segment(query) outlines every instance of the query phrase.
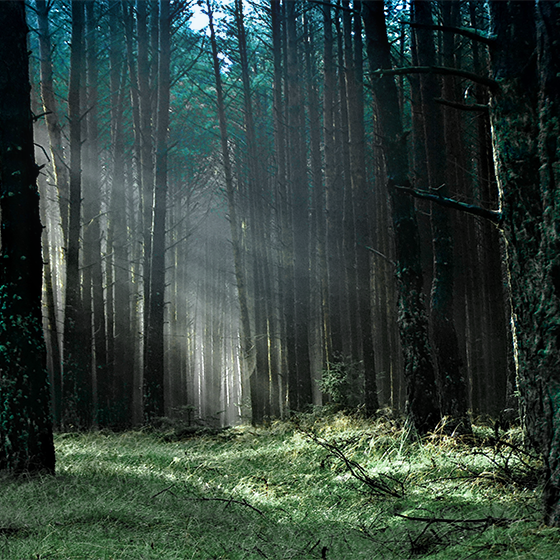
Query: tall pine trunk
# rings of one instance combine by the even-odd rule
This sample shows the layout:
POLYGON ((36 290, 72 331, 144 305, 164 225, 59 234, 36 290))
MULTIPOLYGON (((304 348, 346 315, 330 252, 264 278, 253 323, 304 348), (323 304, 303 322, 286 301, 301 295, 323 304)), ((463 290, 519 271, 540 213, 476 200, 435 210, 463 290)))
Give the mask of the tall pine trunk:
POLYGON ((146 419, 150 420, 155 417, 164 415, 164 332, 166 225, 166 217, 168 169, 168 137, 170 90, 170 0, 160 0, 159 27, 160 54, 159 63, 157 132, 156 137, 156 162, 150 281, 150 299, 146 345, 146 360, 144 374, 144 386, 145 390, 144 411, 146 419))
POLYGON ((68 112, 70 131, 70 199, 68 236, 66 252, 66 293, 64 331, 63 410, 63 422, 68 429, 71 425, 82 429, 89 428, 93 422, 92 395, 90 328, 83 309, 80 264, 82 204, 82 102, 81 95, 84 79, 84 2, 72 2, 72 30, 70 75, 68 99, 68 112))
POLYGON ((0 379, 0 469, 7 469, 17 475, 42 472, 55 473, 55 458, 49 404, 48 378, 46 368, 46 351, 42 328, 41 298, 42 266, 41 241, 42 229, 39 212, 39 199, 36 183, 38 168, 34 159, 33 122, 31 108, 25 3, 18 1, 0 2, 0 51, 4 57, 3 70, 0 74, 0 206, 1 213, 0 304, 2 311, 0 326, 0 361, 2 368, 0 379))
MULTIPOLYGON (((423 279, 421 266, 419 237, 414 207, 411 201, 396 190, 395 185, 409 185, 409 167, 396 86, 393 76, 375 76, 373 82, 379 128, 385 151, 385 161, 388 178, 387 185, 392 205, 392 218, 395 236, 396 252, 396 277, 398 288, 398 319, 404 362, 407 390, 408 410, 414 425, 420 433, 425 433, 435 428, 440 420, 440 413, 435 382, 435 374, 428 337, 428 323, 423 294, 423 279)), ((390 48, 387 36, 383 0, 363 1, 363 17, 369 63, 372 71, 391 68, 390 48)))
MULTIPOLYGON (((467 433, 471 431, 468 415, 467 391, 463 365, 460 358, 458 342, 454 319, 454 261, 452 232, 449 222, 449 210, 432 203, 431 212, 431 220, 433 255, 433 275, 430 306, 432 337, 437 362, 437 381, 442 415, 447 416, 446 427, 450 432, 467 433)), ((443 109, 435 100, 441 96, 441 87, 436 76, 428 75, 420 79, 420 88, 424 113, 424 139, 426 150, 429 185, 443 196, 448 196, 446 170, 447 158, 445 138, 441 133, 444 128, 443 109)), ((416 30, 419 48, 418 61, 421 66, 436 66, 433 32, 428 27, 433 24, 430 3, 416 0, 413 4, 414 21, 424 27, 416 30)))

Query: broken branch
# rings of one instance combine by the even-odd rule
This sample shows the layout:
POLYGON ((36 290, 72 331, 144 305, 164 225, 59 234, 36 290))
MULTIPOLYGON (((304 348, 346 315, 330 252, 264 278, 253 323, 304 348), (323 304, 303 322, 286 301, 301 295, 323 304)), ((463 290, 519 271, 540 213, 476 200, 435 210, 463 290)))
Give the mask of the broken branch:
POLYGON ((436 66, 411 66, 409 67, 405 67, 389 69, 382 69, 374 71, 370 74, 379 76, 388 75, 424 74, 429 74, 452 75, 467 79, 473 82, 487 86, 490 90, 495 91, 499 88, 499 84, 496 80, 471 72, 455 68, 436 66))
POLYGON ((502 219, 502 213, 498 211, 490 210, 442 196, 431 192, 400 185, 394 185, 395 188, 417 198, 429 200, 442 206, 451 208, 478 216, 490 221, 495 225, 500 226, 502 219))

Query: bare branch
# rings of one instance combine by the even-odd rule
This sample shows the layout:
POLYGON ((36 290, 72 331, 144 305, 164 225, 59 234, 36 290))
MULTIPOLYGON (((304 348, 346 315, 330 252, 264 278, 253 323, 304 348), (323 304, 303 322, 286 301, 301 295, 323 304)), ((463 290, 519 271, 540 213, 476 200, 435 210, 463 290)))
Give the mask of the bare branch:
POLYGON ((401 518, 412 521, 424 522, 429 524, 438 523, 447 523, 455 525, 470 524, 475 524, 480 525, 484 528, 494 525, 497 526, 507 526, 520 521, 526 521, 526 519, 505 518, 489 516, 485 518, 473 519, 464 519, 456 518, 458 519, 431 517, 422 517, 412 516, 396 513, 395 516, 401 518))
POLYGON ((433 100, 437 103, 453 108, 464 111, 470 111, 489 112, 489 106, 484 104, 466 104, 454 102, 441 98, 436 98, 433 100))
POLYGON ((442 206, 451 208, 478 216, 488 220, 499 227, 502 220, 502 214, 498 211, 486 209, 439 195, 432 192, 418 189, 414 189, 406 186, 394 185, 395 188, 420 199, 426 199, 436 203, 442 206))
POLYGON ((400 22, 416 28, 424 28, 428 29, 454 33, 465 37, 474 41, 477 41, 487 45, 491 45, 495 44, 496 40, 494 37, 484 34, 477 30, 467 28, 441 25, 429 25, 405 21, 400 22))
POLYGON ((366 249, 370 251, 379 256, 394 266, 396 266, 396 263, 388 257, 382 253, 371 247, 367 246, 365 246, 366 249))
POLYGON ((371 72, 371 75, 377 76, 392 75, 421 74, 429 74, 452 75, 467 79, 485 86, 495 91, 499 88, 499 84, 496 80, 467 71, 455 68, 435 66, 411 66, 409 67, 405 67, 389 69, 382 69, 371 72))

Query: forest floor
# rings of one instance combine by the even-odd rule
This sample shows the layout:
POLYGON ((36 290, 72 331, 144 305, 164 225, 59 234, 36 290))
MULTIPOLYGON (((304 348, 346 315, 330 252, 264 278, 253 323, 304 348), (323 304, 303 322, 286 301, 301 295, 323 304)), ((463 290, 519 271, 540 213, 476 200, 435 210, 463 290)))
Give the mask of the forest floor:
POLYGON ((522 559, 560 560, 560 531, 541 525, 539 462, 521 451, 519 430, 509 431, 497 445, 491 429, 479 425, 469 443, 437 434, 418 441, 395 420, 366 421, 340 414, 328 418, 304 417, 297 423, 277 423, 266 429, 239 426, 211 436, 186 437, 182 432, 70 433, 56 435, 57 475, 24 479, 0 478, 0 558, 8 560, 105 559, 202 559, 322 559, 333 560, 430 558, 439 560, 522 559))

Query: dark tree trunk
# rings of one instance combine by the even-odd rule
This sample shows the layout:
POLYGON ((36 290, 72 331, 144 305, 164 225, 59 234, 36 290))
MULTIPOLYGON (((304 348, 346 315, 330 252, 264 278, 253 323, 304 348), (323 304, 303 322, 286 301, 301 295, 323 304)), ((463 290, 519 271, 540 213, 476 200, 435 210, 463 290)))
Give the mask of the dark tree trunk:
POLYGON ((560 8, 557 3, 539 2, 537 6, 537 31, 539 86, 539 123, 538 152, 541 165, 540 170, 541 194, 545 211, 543 224, 542 251, 544 258, 544 287, 542 300, 546 305, 541 304, 539 321, 545 340, 545 353, 538 353, 542 360, 535 372, 539 372, 542 377, 542 397, 546 429, 546 437, 543 447, 547 478, 544 490, 545 522, 552 526, 560 527, 560 398, 560 340, 558 331, 560 295, 560 205, 558 198, 560 186, 560 79, 560 55, 558 49, 558 39, 560 35, 560 8))
POLYGON ((294 322, 287 324, 287 330, 293 330, 295 335, 296 377, 291 379, 289 386, 289 405, 292 410, 301 411, 312 403, 311 371, 309 349, 309 232, 309 191, 306 162, 306 148, 304 136, 303 92, 300 77, 297 23, 299 4, 295 2, 288 2, 286 8, 287 44, 287 78, 288 100, 287 108, 288 118, 289 179, 291 190, 291 207, 293 219, 293 244, 294 322))
POLYGON ((68 238, 66 257, 67 264, 66 275, 66 296, 64 330, 63 412, 63 422, 66 427, 71 425, 83 429, 90 427, 93 420, 92 400, 93 392, 91 373, 91 347, 89 335, 89 317, 85 317, 82 300, 80 264, 82 204, 82 136, 81 132, 82 104, 81 93, 84 81, 85 68, 84 35, 84 2, 72 2, 72 30, 70 75, 68 99, 68 112, 70 131, 70 204, 68 238))
POLYGON ((323 7, 324 42, 323 59, 324 84, 323 93, 323 122, 325 174, 326 214, 326 241, 328 288, 327 316, 325 318, 325 336, 327 347, 327 366, 343 358, 343 339, 342 316, 343 312, 342 297, 342 275, 340 270, 342 229, 341 217, 342 201, 340 183, 335 162, 335 91, 336 77, 333 50, 334 46, 332 18, 332 9, 328 2, 323 7))
POLYGON ((355 240, 356 245, 357 267, 356 271, 358 300, 357 318, 360 324, 360 329, 365 396, 365 408, 368 416, 373 415, 379 407, 373 339, 371 283, 370 252, 367 248, 371 246, 369 211, 371 199, 371 188, 367 181, 366 172, 364 119, 362 41, 361 14, 361 2, 354 1, 354 22, 348 9, 344 13, 345 58, 347 99, 349 118, 349 133, 352 187, 354 200, 355 240))
POLYGON ((0 2, 0 51, 3 57, 3 70, 0 74, 0 204, 1 216, 0 303, 2 318, 0 325, 0 360, 2 367, 0 378, 0 469, 7 469, 15 474, 34 473, 44 471, 55 474, 55 458, 49 404, 48 378, 46 368, 46 350, 43 337, 41 305, 42 282, 41 225, 39 213, 39 199, 36 184, 38 169, 34 160, 33 123, 30 105, 30 87, 28 70, 27 31, 24 3, 19 1, 0 2))
POLYGON ((507 240, 507 257, 514 324, 517 376, 525 429, 530 442, 543 454, 547 475, 544 491, 545 522, 553 526, 560 526, 560 464, 559 460, 560 422, 560 378, 558 366, 560 355, 558 332, 560 293, 560 266, 558 236, 560 217, 557 200, 559 151, 558 146, 560 107, 558 75, 560 68, 558 52, 554 43, 557 39, 559 20, 558 7, 539 2, 535 26, 535 2, 494 2, 490 3, 495 43, 491 53, 492 74, 499 80, 500 88, 491 98, 491 112, 494 150, 503 216, 504 233, 507 240))
POLYGON ((145 390, 144 411, 147 421, 164 414, 164 304, 165 286, 166 220, 168 153, 168 135, 170 92, 170 0, 160 0, 159 29, 160 51, 158 91, 158 116, 156 142, 156 162, 155 185, 150 284, 150 301, 148 323, 148 330, 146 334, 146 360, 144 374, 144 386, 145 390))
MULTIPOLYGON (((313 21, 306 12, 304 16, 305 35, 306 41, 305 46, 306 86, 307 102, 309 118, 309 144, 312 193, 310 198, 311 202, 311 226, 310 275, 312 280, 318 289, 311 291, 311 305, 318 310, 317 317, 310 333, 316 337, 311 342, 311 346, 317 348, 316 359, 323 371, 328 346, 325 335, 325 321, 328 316, 328 300, 327 269, 325 235, 325 194, 323 176, 323 166, 321 150, 321 108, 317 78, 317 65, 315 59, 316 48, 315 43, 315 30, 311 28, 313 21)), ((314 402, 321 402, 320 398, 314 398, 314 402)), ((317 385, 313 389, 320 389, 317 385)))
MULTIPOLYGON (((420 245, 415 213, 412 202, 397 191, 394 185, 409 185, 408 161, 396 86, 393 76, 375 77, 373 83, 380 132, 384 146, 389 189, 392 205, 392 216, 396 247, 396 276, 398 287, 398 319, 403 352, 409 414, 417 430, 423 434, 435 428, 440 420, 440 412, 438 404, 434 370, 428 337, 428 321, 422 292, 423 281, 420 257, 420 245)), ((372 71, 391 68, 390 50, 386 28, 383 1, 376 0, 363 2, 363 16, 369 62, 372 71)))
POLYGON ((151 240, 153 212, 154 178, 153 147, 152 96, 150 84, 149 38, 147 24, 147 12, 148 4, 147 0, 137 0, 138 67, 139 105, 141 149, 140 168, 140 207, 140 214, 143 254, 142 258, 143 266, 143 298, 144 320, 143 330, 144 334, 144 355, 145 350, 150 302, 151 248, 151 240))
POLYGON ((97 33, 98 14, 95 10, 96 4, 89 1, 86 5, 87 71, 87 160, 85 168, 84 193, 84 221, 87 225, 84 232, 84 271, 88 272, 91 290, 88 295, 91 299, 91 310, 93 314, 92 333, 95 362, 95 382, 97 389, 97 420, 100 420, 99 409, 104 408, 106 403, 99 404, 99 396, 107 393, 103 389, 108 383, 107 351, 105 302, 103 293, 104 279, 102 261, 100 215, 101 211, 101 203, 99 173, 98 86, 99 74, 98 70, 97 33))
MULTIPOLYGON (((434 261, 430 308, 432 335, 437 364, 437 379, 441 412, 446 418, 446 429, 461 434, 471 432, 468 414, 467 390, 463 367, 459 354, 458 340, 454 322, 454 265, 453 242, 448 209, 432 203, 431 214, 432 240, 434 261)), ((426 147, 429 183, 430 187, 438 189, 442 196, 448 196, 446 173, 447 156, 445 138, 441 133, 444 129, 443 109, 435 100, 441 97, 441 88, 435 75, 421 76, 420 86, 424 116, 424 139, 426 147)), ((421 66, 436 66, 433 32, 426 28, 433 24, 430 2, 415 0, 413 4, 414 21, 424 27, 416 30, 419 48, 418 61, 421 66)))
MULTIPOLYGON (((282 48, 284 43, 282 30, 283 12, 280 0, 270 0, 272 33, 274 74, 273 87, 274 141, 275 166, 274 171, 274 192, 277 203, 275 207, 276 215, 276 220, 278 224, 278 237, 283 248, 279 248, 279 271, 280 279, 278 283, 278 308, 283 311, 286 306, 286 289, 283 256, 287 243, 284 243, 287 218, 285 210, 286 184, 287 175, 286 166, 286 129, 283 93, 283 56, 282 48)), ((286 371, 287 353, 287 341, 286 322, 281 310, 279 316, 279 346, 278 350, 280 366, 280 370, 286 371)), ((277 398, 280 402, 285 403, 286 382, 281 387, 278 381, 277 386, 277 398)))

